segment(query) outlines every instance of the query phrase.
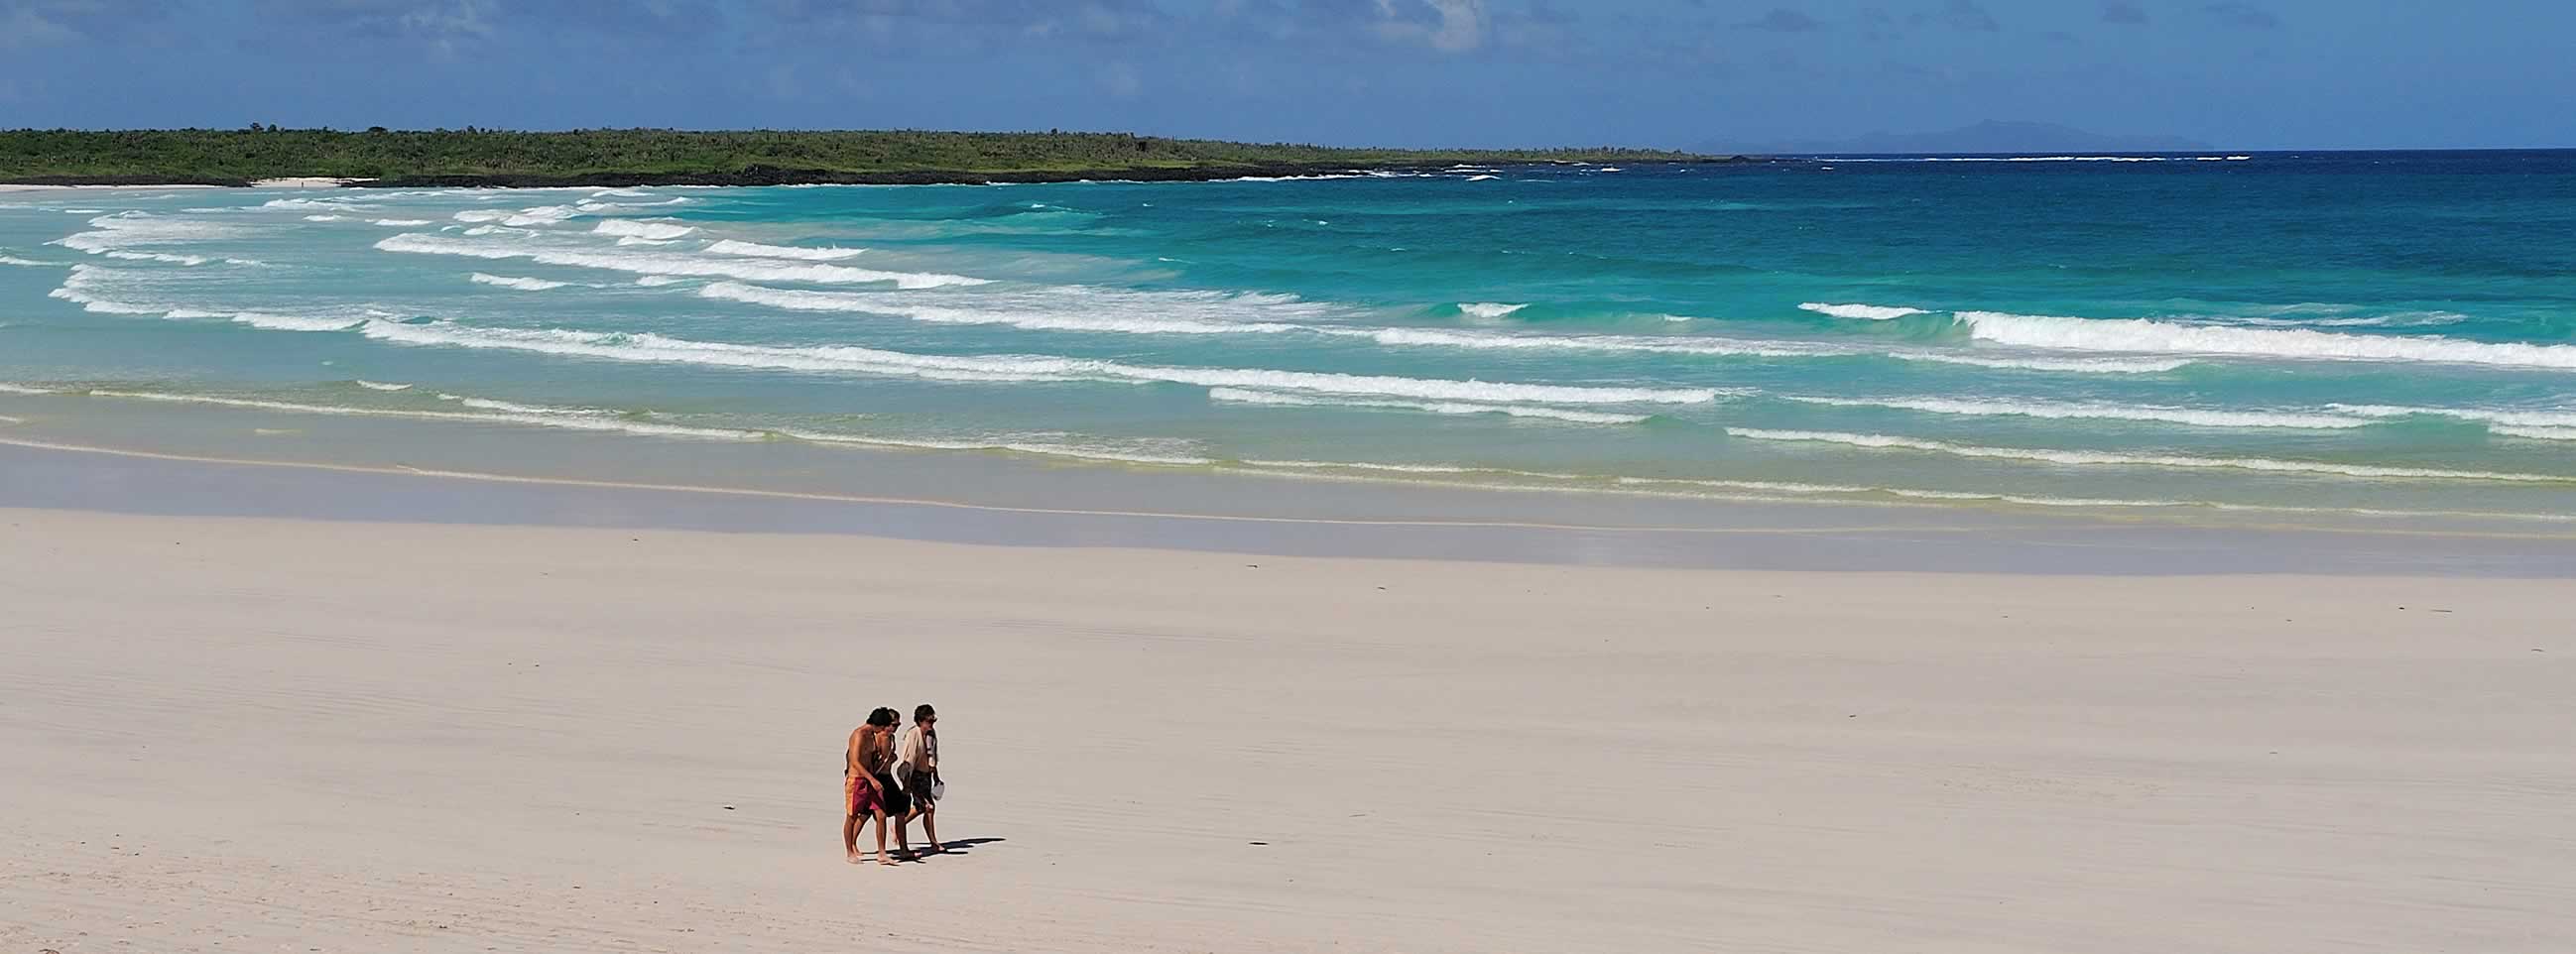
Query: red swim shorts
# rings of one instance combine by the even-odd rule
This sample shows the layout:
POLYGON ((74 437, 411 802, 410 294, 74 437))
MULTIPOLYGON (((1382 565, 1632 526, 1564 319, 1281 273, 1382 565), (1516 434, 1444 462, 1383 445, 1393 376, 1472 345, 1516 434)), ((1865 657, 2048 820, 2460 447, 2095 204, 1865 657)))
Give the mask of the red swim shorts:
POLYGON ((851 816, 871 815, 883 809, 884 804, 878 791, 856 776, 845 776, 845 795, 846 815, 851 816))

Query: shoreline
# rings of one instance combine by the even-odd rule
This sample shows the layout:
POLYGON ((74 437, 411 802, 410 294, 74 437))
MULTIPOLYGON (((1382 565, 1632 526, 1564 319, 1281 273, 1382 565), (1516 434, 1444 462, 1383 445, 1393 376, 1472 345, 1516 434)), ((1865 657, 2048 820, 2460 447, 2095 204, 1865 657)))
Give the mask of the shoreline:
MULTIPOLYGON (((757 166, 731 171, 666 172, 614 171, 567 174, 507 173, 481 174, 416 174, 358 178, 283 175, 262 179, 180 176, 28 176, 0 184, 0 188, 282 187, 301 188, 615 188, 661 186, 909 185, 982 185, 1098 182, 1205 182, 1267 177, 1287 178, 1443 171, 1463 162, 1440 161, 1415 163, 1276 163, 1237 165, 1100 167, 1056 170, 962 170, 930 169, 863 172, 757 166)), ((1766 165, 1799 160, 1736 155, 1685 159, 1630 160, 1639 165, 1766 165)), ((1579 165, 1583 163, 1512 160, 1481 164, 1501 166, 1579 165)))
POLYGON ((1431 559, 1499 564, 1876 573, 2219 577, 2298 572, 2332 577, 2406 573, 2457 578, 2552 579, 2576 577, 2576 534, 2127 522, 2058 515, 2006 515, 1943 507, 1604 499, 1515 491, 1300 482, 1318 500, 1305 511, 1224 510, 1264 497, 1263 477, 1227 474, 1155 474, 898 451, 856 451, 861 468, 894 475, 886 493, 816 492, 430 468, 230 459, 0 438, 0 506, 165 516, 539 527, 557 526, 808 535, 1051 549, 1112 547, 1290 557, 1431 559), (926 495, 919 488, 980 484, 984 499, 926 495))
POLYGON ((2149 498, 2056 497, 1907 486, 1853 486, 1713 478, 1644 478, 1467 465, 1414 466, 1331 459, 1132 455, 1045 444, 983 443, 688 425, 562 426, 551 418, 212 397, 138 392, 55 383, 38 386, 0 382, 1 443, 199 462, 403 474, 427 473, 792 499, 999 504, 1005 509, 1121 512, 1182 510, 1203 517, 1358 518, 1372 522, 1523 523, 1533 511, 1560 527, 1727 523, 1706 513, 1880 514, 1903 526, 2137 526, 2200 530, 2236 529, 2395 537, 2456 537, 2576 541, 2576 513, 2428 507, 2380 508, 2149 498), (1080 506, 1058 507, 1069 491, 1080 506))

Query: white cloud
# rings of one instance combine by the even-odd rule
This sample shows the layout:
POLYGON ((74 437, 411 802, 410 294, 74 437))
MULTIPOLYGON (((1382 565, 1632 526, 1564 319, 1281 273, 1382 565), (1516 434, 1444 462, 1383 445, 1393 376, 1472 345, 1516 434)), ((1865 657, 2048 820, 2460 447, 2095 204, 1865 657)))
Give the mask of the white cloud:
POLYGON ((1379 19, 1372 27, 1380 36, 1397 41, 1420 42, 1443 52, 1462 52, 1478 48, 1485 39, 1486 15, 1483 0, 1377 0, 1379 19))

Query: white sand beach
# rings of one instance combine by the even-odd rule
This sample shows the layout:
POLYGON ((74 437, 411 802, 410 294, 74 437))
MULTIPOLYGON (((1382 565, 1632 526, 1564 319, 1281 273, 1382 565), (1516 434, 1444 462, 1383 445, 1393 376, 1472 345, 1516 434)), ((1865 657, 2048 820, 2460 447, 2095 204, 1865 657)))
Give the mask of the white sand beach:
POLYGON ((334 177, 282 177, 257 180, 250 185, 255 188, 307 189, 323 189, 347 187, 357 183, 374 181, 366 178, 334 177))
POLYGON ((0 951, 479 950, 2237 952, 2574 950, 2576 650, 2564 581, 2270 576, 2114 577, 1670 570, 963 545, 842 536, 0 511, 0 951), (893 870, 844 864, 837 843, 840 743, 871 706, 939 705, 950 792, 942 832, 966 851, 893 870))

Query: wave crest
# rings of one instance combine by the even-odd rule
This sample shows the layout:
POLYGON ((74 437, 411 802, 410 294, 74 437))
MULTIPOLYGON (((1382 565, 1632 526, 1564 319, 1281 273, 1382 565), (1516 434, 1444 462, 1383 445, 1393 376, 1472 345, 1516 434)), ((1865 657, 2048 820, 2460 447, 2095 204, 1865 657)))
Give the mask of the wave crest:
POLYGON ((2406 337, 2342 334, 2303 329, 2262 329, 2184 325, 2147 319, 2093 319, 1962 310, 1955 315, 1976 339, 2019 346, 2063 350, 2174 354, 2209 354, 2272 358, 2453 363, 2576 370, 2576 346, 2517 343, 2490 343, 2435 336, 2406 337))

